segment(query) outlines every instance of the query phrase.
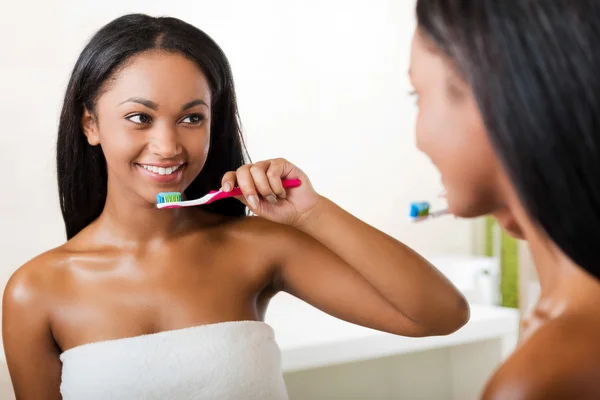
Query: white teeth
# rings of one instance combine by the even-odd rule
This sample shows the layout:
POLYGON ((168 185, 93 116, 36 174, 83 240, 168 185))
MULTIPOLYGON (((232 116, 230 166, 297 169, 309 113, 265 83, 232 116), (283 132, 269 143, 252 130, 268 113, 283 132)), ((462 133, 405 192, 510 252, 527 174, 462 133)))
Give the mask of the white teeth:
POLYGON ((165 167, 150 166, 148 165, 143 165, 141 166, 147 170, 160 175, 169 175, 179 169, 179 166, 165 167))

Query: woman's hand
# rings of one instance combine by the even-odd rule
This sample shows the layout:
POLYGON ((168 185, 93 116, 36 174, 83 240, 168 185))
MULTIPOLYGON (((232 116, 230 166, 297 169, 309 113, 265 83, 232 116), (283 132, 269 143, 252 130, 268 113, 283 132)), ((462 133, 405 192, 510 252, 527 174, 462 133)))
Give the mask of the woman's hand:
POLYGON ((222 190, 229 191, 238 185, 242 191, 243 196, 236 197, 241 201, 254 213, 274 222, 291 225, 295 225, 313 210, 319 202, 320 198, 312 186, 306 174, 293 164, 282 158, 278 158, 245 165, 234 171, 227 172, 222 178, 222 190), (299 187, 285 190, 282 185, 281 179, 300 179, 301 183, 299 187))

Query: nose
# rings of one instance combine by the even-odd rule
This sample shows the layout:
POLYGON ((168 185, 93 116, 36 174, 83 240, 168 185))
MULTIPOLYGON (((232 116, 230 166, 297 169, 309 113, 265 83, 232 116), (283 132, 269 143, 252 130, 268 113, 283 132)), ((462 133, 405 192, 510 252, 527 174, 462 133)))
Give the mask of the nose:
POLYGON ((152 133, 148 148, 153 153, 165 159, 173 158, 182 152, 182 147, 179 141, 178 135, 175 129, 166 127, 156 127, 152 133))

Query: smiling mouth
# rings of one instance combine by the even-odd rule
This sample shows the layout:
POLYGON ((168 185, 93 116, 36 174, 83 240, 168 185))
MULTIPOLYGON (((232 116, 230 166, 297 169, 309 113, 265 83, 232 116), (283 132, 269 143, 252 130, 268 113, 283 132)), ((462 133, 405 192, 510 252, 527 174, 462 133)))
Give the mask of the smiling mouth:
POLYGON ((183 167, 185 164, 167 167, 160 167, 148 165, 140 164, 138 164, 139 166, 152 173, 163 176, 166 175, 170 175, 174 173, 183 167))

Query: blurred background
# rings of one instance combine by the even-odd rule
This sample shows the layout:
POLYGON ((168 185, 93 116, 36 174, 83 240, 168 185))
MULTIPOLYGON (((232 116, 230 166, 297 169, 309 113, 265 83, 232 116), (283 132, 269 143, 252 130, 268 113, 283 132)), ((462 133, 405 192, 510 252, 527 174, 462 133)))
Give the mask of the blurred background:
MULTIPOLYGON (((525 247, 501 234, 491 221, 484 219, 465 221, 450 217, 415 225, 408 222, 409 202, 420 200, 439 202, 437 196, 442 189, 437 173, 427 158, 416 150, 414 136, 415 106, 408 94, 410 87, 408 76, 410 40, 415 27, 414 0, 284 0, 202 0, 86 1, 59 0, 35 2, 3 2, 0 8, 0 112, 2 119, 0 158, 5 170, 4 196, 0 196, 0 288, 20 265, 40 253, 65 242, 65 235, 58 202, 55 168, 55 142, 59 112, 70 71, 87 40, 105 23, 123 14, 134 12, 178 17, 204 30, 220 45, 229 58, 235 80, 244 135, 253 161, 284 156, 307 172, 317 190, 354 214, 426 255, 465 292, 476 309, 469 324, 450 338, 414 341, 377 335, 323 315, 292 298, 280 297, 267 316, 279 336, 291 399, 336 398, 471 398, 516 340, 519 311, 526 309, 536 294, 536 283, 525 247), (299 344, 297 337, 283 330, 284 324, 296 324, 305 337, 315 337, 313 342, 299 344), (499 326, 494 334, 483 328, 499 326)), ((10 383, 4 366, 0 371, 0 398, 9 398, 10 383)))

